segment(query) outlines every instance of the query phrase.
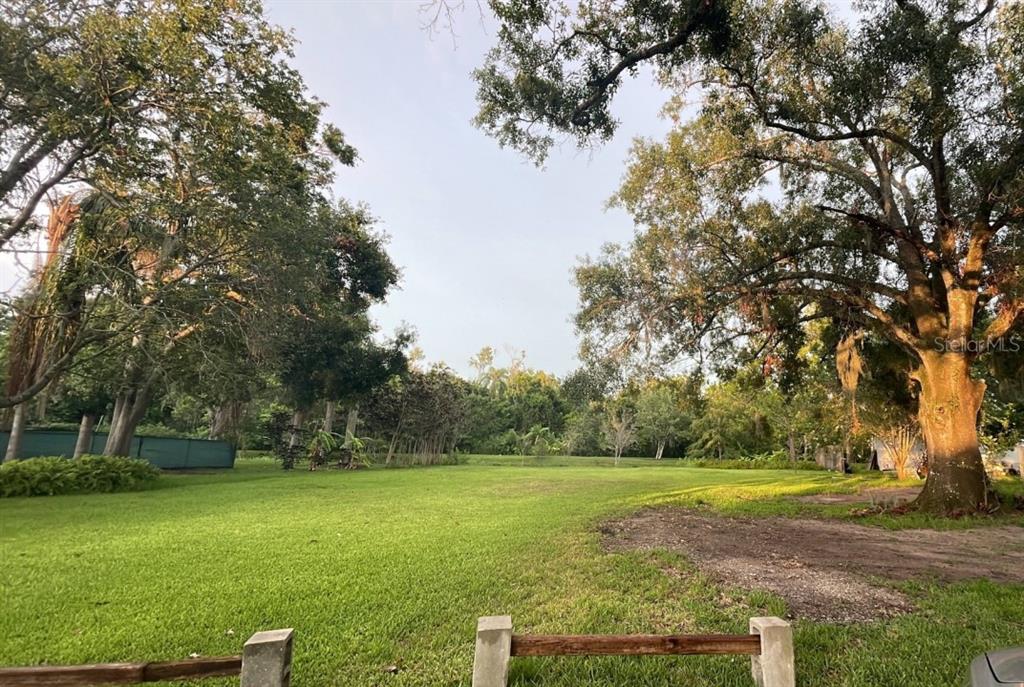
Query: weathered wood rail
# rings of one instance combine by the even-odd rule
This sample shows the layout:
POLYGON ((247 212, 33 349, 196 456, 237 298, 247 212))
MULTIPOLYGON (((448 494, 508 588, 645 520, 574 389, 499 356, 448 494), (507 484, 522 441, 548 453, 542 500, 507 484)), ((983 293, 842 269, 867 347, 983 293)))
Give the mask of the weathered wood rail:
POLYGON ((757 687, 795 687, 792 629, 786 621, 771 617, 750 619, 750 634, 742 635, 513 635, 511 616, 480 617, 478 624, 472 687, 506 687, 509 663, 512 657, 540 656, 569 656, 750 655, 752 676, 757 687))
POLYGON ((92 685, 135 684, 180 679, 195 679, 241 675, 241 687, 289 687, 294 630, 285 629, 255 633, 245 644, 242 655, 156 662, 95 664, 71 666, 41 666, 0 668, 0 687, 80 687, 92 685))
POLYGON ((761 639, 754 635, 550 635, 512 635, 510 656, 588 656, 611 655, 644 655, 761 654, 761 639))
POLYGON ((70 666, 42 666, 11 668, 0 668, 0 685, 7 686, 134 684, 175 679, 238 675, 241 670, 242 656, 227 656, 162 662, 97 664, 70 666))

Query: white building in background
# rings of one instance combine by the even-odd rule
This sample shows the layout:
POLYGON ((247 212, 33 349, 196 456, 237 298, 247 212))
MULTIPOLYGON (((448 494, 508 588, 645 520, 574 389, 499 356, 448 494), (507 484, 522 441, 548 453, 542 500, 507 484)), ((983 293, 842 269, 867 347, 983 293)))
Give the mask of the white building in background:
MULTIPOLYGON (((870 440, 871 452, 870 468, 885 471, 895 471, 895 463, 891 451, 880 438, 875 437, 870 440)), ((997 462, 1008 474, 1022 476, 1022 464, 1024 464, 1024 442, 1000 455, 997 462)), ((926 457, 926 451, 924 443, 918 439, 911 451, 910 466, 913 471, 918 471, 926 457)), ((984 458, 987 453, 983 446, 982 453, 984 458)))
MULTIPOLYGON (((871 452, 870 468, 885 471, 895 471, 895 461, 891 450, 879 437, 873 437, 870 442, 871 452)), ((918 438, 911 450, 909 461, 909 467, 912 472, 918 472, 925 460, 926 452, 924 443, 918 438)))

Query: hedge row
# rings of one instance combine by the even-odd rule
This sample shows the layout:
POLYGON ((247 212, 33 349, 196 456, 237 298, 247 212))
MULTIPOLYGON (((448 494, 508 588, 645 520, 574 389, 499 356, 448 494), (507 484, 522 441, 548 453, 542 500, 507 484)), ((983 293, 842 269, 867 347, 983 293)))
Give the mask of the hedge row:
POLYGON ((132 458, 94 455, 85 455, 75 460, 62 457, 37 457, 0 464, 0 497, 12 497, 124 491, 141 489, 154 481, 160 474, 158 470, 145 460, 132 458))

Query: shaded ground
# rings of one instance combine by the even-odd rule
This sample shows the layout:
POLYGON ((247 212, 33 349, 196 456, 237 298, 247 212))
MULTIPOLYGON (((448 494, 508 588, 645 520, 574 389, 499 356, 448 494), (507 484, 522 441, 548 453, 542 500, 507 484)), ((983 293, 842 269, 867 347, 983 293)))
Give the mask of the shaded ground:
POLYGON ((805 496, 795 497, 794 500, 805 503, 828 504, 848 504, 869 502, 874 504, 899 505, 912 501, 920 494, 922 486, 889 488, 870 488, 854 493, 834 493, 814 494, 805 496))
POLYGON ((896 615, 913 609, 908 599, 898 591, 881 586, 880 580, 930 579, 947 582, 981 577, 992 581, 1024 583, 1024 528, 1012 526, 956 531, 914 530, 893 531, 833 520, 718 517, 687 510, 664 508, 643 510, 627 518, 607 523, 601 528, 605 545, 609 550, 668 549, 686 555, 701 569, 731 587, 766 589, 783 597, 794 617, 833 622, 857 622, 896 615))

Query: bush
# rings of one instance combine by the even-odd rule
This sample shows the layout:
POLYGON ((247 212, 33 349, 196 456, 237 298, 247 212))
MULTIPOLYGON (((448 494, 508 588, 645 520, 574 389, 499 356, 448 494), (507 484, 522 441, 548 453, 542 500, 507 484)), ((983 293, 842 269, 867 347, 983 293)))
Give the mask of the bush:
POLYGON ((39 457, 0 464, 0 497, 34 496, 79 493, 124 491, 140 489, 155 480, 159 475, 159 471, 145 460, 110 456, 86 455, 74 460, 61 457, 39 457))
POLYGON ((681 463, 694 467, 728 469, 771 469, 816 470, 824 470, 813 461, 801 460, 792 463, 783 451, 764 453, 745 458, 723 459, 681 459, 681 463))

